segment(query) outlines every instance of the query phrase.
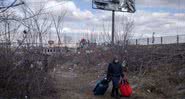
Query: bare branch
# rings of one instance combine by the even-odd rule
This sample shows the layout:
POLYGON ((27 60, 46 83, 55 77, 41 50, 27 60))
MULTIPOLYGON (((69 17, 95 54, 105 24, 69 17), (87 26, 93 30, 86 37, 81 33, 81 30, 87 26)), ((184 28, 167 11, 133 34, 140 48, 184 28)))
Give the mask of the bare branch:
POLYGON ((0 13, 2 13, 6 11, 10 8, 16 7, 24 4, 24 2, 18 3, 16 5, 17 0, 14 0, 10 5, 6 6, 4 6, 0 7, 0 13), (2 10, 2 11, 1 12, 1 10, 2 10))

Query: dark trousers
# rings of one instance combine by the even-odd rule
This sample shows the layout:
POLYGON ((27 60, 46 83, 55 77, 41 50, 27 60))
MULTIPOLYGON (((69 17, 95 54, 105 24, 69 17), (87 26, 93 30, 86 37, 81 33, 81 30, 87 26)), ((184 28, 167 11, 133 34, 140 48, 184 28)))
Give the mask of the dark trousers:
POLYGON ((111 96, 115 97, 119 97, 119 91, 118 93, 119 85, 120 77, 112 77, 112 82, 113 86, 111 94, 111 96))

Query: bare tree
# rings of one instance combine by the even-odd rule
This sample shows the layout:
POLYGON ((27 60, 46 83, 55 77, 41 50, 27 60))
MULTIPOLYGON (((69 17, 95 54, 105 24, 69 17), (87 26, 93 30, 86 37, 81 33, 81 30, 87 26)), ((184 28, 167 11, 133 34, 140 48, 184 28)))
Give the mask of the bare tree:
MULTIPOLYGON (((5 11, 4 12, 0 14, 0 43, 4 44, 4 46, 9 47, 11 47, 12 44, 15 44, 15 40, 19 31, 20 27, 21 27, 21 23, 18 22, 14 20, 9 20, 11 19, 15 19, 17 18, 15 13, 12 11, 7 10, 5 11)), ((8 48, 7 50, 9 50, 8 48)))
POLYGON ((133 17, 127 17, 123 15, 117 18, 118 22, 119 22, 117 26, 117 30, 115 36, 116 42, 119 43, 123 43, 121 44, 126 46, 127 41, 133 36, 132 32, 134 28, 134 22, 132 18, 133 17))
POLYGON ((127 51, 127 47, 129 42, 129 39, 133 36, 132 32, 134 28, 134 22, 132 18, 133 17, 130 17, 122 15, 123 16, 121 16, 117 18, 118 22, 119 22, 117 26, 117 30, 115 35, 115 39, 116 43, 114 47, 117 53, 121 59, 122 60, 126 58, 127 57, 128 57, 127 51))
POLYGON ((35 40, 39 40, 40 45, 41 47, 43 43, 42 41, 44 36, 50 28, 51 26, 51 21, 49 21, 49 18, 42 8, 39 11, 35 12, 25 4, 24 3, 23 15, 25 16, 17 16, 13 10, 8 10, 13 7, 17 4, 13 2, 12 6, 0 9, 1 13, 0 14, 0 34, 1 38, 0 39, 1 41, 5 40, 5 43, 0 42, 1 46, 0 47, 1 51, 0 52, 0 81, 1 79, 0 86, 0 96, 4 97, 9 98, 15 97, 21 99, 26 98, 30 98, 33 94, 37 95, 41 95, 44 91, 48 90, 48 87, 52 88, 50 84, 49 76, 46 70, 47 65, 47 61, 44 61, 46 56, 36 50, 28 48, 29 44, 35 40), (5 44, 8 42, 9 43, 15 41, 13 40, 17 39, 20 41, 19 45, 12 47, 6 47, 7 45, 9 46, 9 44, 5 44))
POLYGON ((61 34, 63 29, 63 25, 65 14, 66 16, 67 11, 63 11, 65 12, 61 12, 61 14, 57 16, 55 16, 52 14, 51 13, 53 23, 54 23, 55 32, 57 33, 58 41, 58 45, 60 46, 62 44, 61 39, 61 34))
POLYGON ((134 28, 134 22, 132 18, 133 17, 130 17, 122 15, 120 16, 116 16, 116 25, 115 40, 116 41, 114 45, 112 45, 110 44, 111 40, 111 35, 110 30, 109 30, 111 26, 107 23, 103 22, 103 26, 102 26, 104 33, 101 34, 104 41, 104 42, 109 44, 111 48, 112 53, 113 53, 118 56, 119 56, 122 61, 124 57, 127 57, 127 53, 126 53, 128 42, 129 44, 129 39, 133 36, 132 32, 134 28))
POLYGON ((51 28, 52 24, 49 14, 44 11, 44 6, 37 10, 36 11, 32 9, 28 6, 29 5, 24 4, 27 5, 22 8, 24 15, 24 17, 27 17, 25 18, 29 17, 31 17, 29 19, 25 20, 22 21, 23 25, 24 25, 26 30, 28 31, 29 37, 30 40, 28 41, 32 41, 27 43, 31 43, 37 45, 39 42, 39 46, 42 47, 43 47, 43 39, 49 31, 51 28), (33 17, 30 16, 35 16, 33 17))
POLYGON ((103 20, 102 25, 102 29, 103 31, 99 33, 100 37, 100 39, 101 39, 103 43, 109 44, 111 41, 111 35, 110 31, 111 27, 110 29, 111 26, 109 21, 107 21, 103 20))

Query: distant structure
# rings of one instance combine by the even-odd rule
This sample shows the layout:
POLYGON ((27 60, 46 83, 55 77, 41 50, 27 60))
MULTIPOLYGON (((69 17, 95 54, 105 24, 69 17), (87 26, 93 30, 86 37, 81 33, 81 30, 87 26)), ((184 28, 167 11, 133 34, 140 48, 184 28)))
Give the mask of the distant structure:
POLYGON ((56 43, 52 40, 49 40, 48 43, 49 46, 43 48, 43 53, 46 54, 50 55, 60 53, 62 52, 62 47, 54 44, 56 43))
POLYGON ((54 41, 53 40, 49 40, 48 43, 50 47, 54 45, 54 41))

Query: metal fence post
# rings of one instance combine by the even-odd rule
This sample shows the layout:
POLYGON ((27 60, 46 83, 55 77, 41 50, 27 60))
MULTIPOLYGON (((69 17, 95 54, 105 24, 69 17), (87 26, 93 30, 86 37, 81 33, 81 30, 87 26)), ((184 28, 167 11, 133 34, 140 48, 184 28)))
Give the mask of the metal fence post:
POLYGON ((147 45, 149 45, 149 38, 147 38, 147 45))
POLYGON ((161 37, 161 44, 163 44, 163 37, 161 37))
POLYGON ((177 44, 179 44, 179 35, 177 35, 177 44))

